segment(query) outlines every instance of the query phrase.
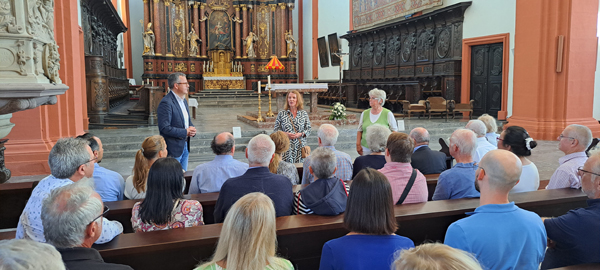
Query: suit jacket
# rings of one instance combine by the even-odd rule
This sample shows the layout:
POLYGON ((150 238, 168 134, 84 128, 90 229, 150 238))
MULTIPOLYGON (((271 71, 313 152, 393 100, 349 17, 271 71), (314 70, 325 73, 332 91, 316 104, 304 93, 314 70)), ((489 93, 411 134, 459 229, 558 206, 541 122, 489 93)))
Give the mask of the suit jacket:
POLYGON ((72 248, 57 248, 67 269, 72 270, 132 270, 131 266, 117 264, 107 263, 104 262, 100 254, 96 249, 91 248, 77 247, 72 248))
POLYGON ((426 174, 438 174, 446 170, 446 156, 444 153, 437 151, 433 151, 426 145, 416 150, 412 155, 411 160, 411 164, 413 168, 418 169, 421 173, 426 174))
MULTIPOLYGON (((173 157, 180 157, 183 153, 184 147, 188 141, 187 147, 189 152, 189 137, 187 137, 187 132, 181 109, 173 91, 170 91, 161 101, 157 109, 158 124, 160 135, 163 136, 167 145, 168 156, 173 157)), ((189 126, 193 126, 190 116, 188 107, 187 100, 184 100, 185 106, 188 112, 189 126)))
POLYGON ((292 185, 289 179, 284 176, 271 173, 267 167, 249 168, 244 174, 238 177, 231 178, 226 181, 221 188, 215 207, 214 214, 214 219, 216 223, 222 223, 228 211, 235 202, 246 194, 254 192, 262 192, 272 199, 276 212, 276 217, 291 215, 292 213, 293 196, 292 185))

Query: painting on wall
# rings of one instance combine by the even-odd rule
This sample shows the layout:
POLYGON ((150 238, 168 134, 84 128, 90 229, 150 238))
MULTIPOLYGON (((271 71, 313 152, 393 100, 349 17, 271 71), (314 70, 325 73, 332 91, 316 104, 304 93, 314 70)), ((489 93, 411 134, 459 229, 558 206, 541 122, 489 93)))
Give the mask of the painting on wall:
POLYGON ((231 21, 229 15, 225 11, 221 11, 217 10, 212 12, 208 20, 208 30, 209 28, 208 45, 209 49, 232 49, 232 40, 231 21))
POLYGON ((384 23, 394 19, 408 15, 410 15, 423 10, 442 5, 442 0, 400 0, 396 1, 366 0, 352 0, 353 20, 354 30, 360 30, 384 23))
POLYGON ((329 53, 328 51, 326 38, 324 36, 317 39, 318 51, 319 55, 320 65, 322 68, 327 67, 329 67, 329 53))

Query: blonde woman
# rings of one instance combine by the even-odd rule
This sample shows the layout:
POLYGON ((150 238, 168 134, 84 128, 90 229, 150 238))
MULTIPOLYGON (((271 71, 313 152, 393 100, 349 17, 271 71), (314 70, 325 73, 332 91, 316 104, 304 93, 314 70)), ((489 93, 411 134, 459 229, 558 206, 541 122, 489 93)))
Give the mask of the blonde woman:
POLYGON ((254 192, 246 195, 241 198, 232 206, 227 215, 223 224, 215 253, 210 261, 199 266, 194 270, 218 270, 222 269, 233 270, 261 270, 270 269, 274 270, 285 269, 294 269, 291 263, 287 260, 276 256, 276 235, 275 210, 272 202, 270 198, 264 194, 259 192, 254 192))
POLYGON ((303 95, 296 91, 292 91, 287 94, 286 99, 287 101, 283 110, 280 111, 277 116, 274 127, 274 132, 279 131, 285 132, 290 141, 290 148, 282 156, 283 160, 290 163, 302 163, 304 160, 301 153, 302 148, 307 145, 306 137, 310 135, 311 129, 310 119, 307 112, 303 108, 303 95))
POLYGON ((499 134, 496 133, 498 129, 497 125, 496 120, 495 118, 487 114, 483 114, 477 119, 480 120, 485 124, 486 128, 486 133, 485 137, 488 142, 497 147, 497 139, 499 138, 499 134))
POLYGON ((270 137, 275 144, 275 154, 269 165, 269 169, 271 173, 282 175, 288 177, 293 185, 299 184, 299 177, 298 172, 294 164, 287 162, 282 160, 282 154, 286 152, 289 149, 290 143, 289 139, 286 133, 282 131, 278 131, 271 134, 270 137))
POLYGON ((146 183, 149 169, 158 158, 167 157, 168 153, 166 143, 163 137, 159 135, 155 135, 146 138, 143 142, 140 150, 137 151, 133 170, 133 174, 126 179, 125 184, 124 195, 129 199, 141 199, 145 198, 146 192, 146 183))
POLYGON ((474 270, 482 270, 482 268, 475 257, 470 253, 439 243, 427 243, 410 249, 401 251, 397 260, 394 262, 393 269, 398 270, 474 270))

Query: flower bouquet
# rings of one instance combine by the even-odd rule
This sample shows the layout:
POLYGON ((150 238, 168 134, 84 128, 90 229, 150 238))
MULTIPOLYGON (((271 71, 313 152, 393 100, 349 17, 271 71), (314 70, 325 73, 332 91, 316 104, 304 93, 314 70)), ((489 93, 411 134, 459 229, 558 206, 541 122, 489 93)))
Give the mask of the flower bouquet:
POLYGON ((346 119, 346 107, 338 102, 336 102, 333 106, 331 113, 330 117, 329 115, 329 120, 337 120, 346 119))

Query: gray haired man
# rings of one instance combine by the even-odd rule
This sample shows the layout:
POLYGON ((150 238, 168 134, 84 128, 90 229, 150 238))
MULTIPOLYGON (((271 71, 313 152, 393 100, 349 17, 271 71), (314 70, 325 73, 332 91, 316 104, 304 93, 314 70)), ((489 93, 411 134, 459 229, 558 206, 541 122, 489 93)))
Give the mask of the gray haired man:
MULTIPOLYGON (((42 202, 54 189, 72 184, 84 178, 91 178, 94 171, 95 158, 86 140, 72 138, 64 138, 58 140, 50 152, 48 159, 48 163, 52 174, 43 179, 39 183, 34 189, 20 217, 17 228, 16 239, 30 239, 39 242, 46 242, 44 235, 44 229, 40 217, 42 202)), ((108 242, 123 231, 122 225, 117 221, 110 221, 103 218, 102 233, 97 241, 100 244, 108 242)))
POLYGON ((464 128, 471 130, 476 134, 477 138, 477 145, 476 150, 473 156, 473 162, 478 163, 487 152, 498 148, 492 144, 488 142, 485 136, 487 131, 487 129, 484 122, 480 120, 470 120, 464 128))
MULTIPOLYGON (((338 130, 333 125, 329 124, 322 124, 318 131, 318 139, 319 147, 322 147, 330 149, 334 152, 337 159, 337 170, 334 175, 335 176, 344 181, 347 181, 352 179, 353 166, 351 157, 346 153, 336 150, 334 146, 337 141, 339 134, 338 130)), ((302 184, 309 184, 313 182, 314 178, 312 174, 310 174, 308 169, 311 164, 311 155, 305 159, 303 165, 303 169, 302 184)))
POLYGON ((103 216, 109 209, 103 205, 100 195, 94 191, 92 180, 86 179, 76 183, 55 189, 50 194, 43 202, 41 213, 42 224, 46 229, 44 233, 47 243, 54 245, 61 254, 63 261, 69 270, 74 270, 78 269, 87 270, 101 269, 116 270, 132 269, 130 266, 105 263, 97 250, 90 247, 99 238, 102 232, 102 226, 103 216))

